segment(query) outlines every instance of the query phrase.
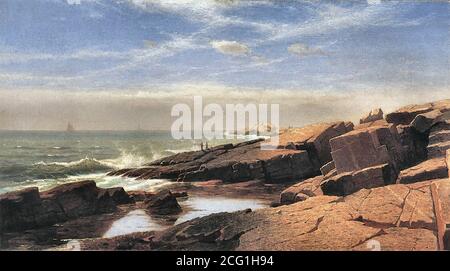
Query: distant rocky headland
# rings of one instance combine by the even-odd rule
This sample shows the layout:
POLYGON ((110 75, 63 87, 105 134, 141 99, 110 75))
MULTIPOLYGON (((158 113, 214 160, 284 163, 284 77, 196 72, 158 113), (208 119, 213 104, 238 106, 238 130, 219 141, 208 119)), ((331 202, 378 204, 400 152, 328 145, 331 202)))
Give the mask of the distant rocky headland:
POLYGON ((99 250, 406 250, 450 250, 450 99, 430 103, 407 106, 385 115, 381 109, 373 109, 356 124, 346 121, 316 124, 304 127, 284 129, 280 133, 280 143, 276 150, 261 150, 262 139, 235 144, 216 146, 205 150, 180 153, 137 167, 113 171, 108 175, 135 178, 137 182, 144 179, 168 179, 177 184, 193 184, 153 193, 142 191, 127 192, 121 188, 101 189, 93 181, 65 184, 41 193, 35 188, 0 195, 0 232, 2 249, 21 249, 26 244, 38 244, 37 249, 64 244, 50 241, 51 231, 58 231, 57 236, 80 240, 80 249, 99 250), (106 227, 113 218, 136 208, 145 209, 151 215, 173 217, 183 211, 177 199, 188 196, 192 193, 213 195, 232 194, 245 198, 250 195, 264 197, 272 201, 271 207, 261 209, 219 213, 197 218, 162 230, 136 233, 110 238, 100 238, 82 227, 88 224, 97 229, 106 227), (65 227, 54 227, 64 222, 65 227))

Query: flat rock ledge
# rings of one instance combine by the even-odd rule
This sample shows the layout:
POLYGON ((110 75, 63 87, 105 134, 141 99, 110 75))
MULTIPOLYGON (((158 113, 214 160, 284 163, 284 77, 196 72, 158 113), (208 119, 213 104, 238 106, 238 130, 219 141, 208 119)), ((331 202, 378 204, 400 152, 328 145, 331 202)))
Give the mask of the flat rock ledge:
POLYGON ((231 213, 219 213, 189 221, 162 232, 151 232, 135 234, 108 239, 94 239, 82 241, 82 249, 121 250, 293 250, 439 250, 450 249, 448 227, 450 223, 450 181, 445 179, 422 182, 408 185, 397 184, 371 189, 363 189, 356 193, 346 197, 328 196, 316 196, 294 204, 273 208, 268 208, 255 211, 247 210, 231 213))
POLYGON ((279 136, 280 144, 273 150, 261 150, 262 139, 234 144, 227 144, 200 151, 184 152, 155 161, 138 168, 123 169, 111 172, 108 175, 126 176, 141 179, 161 178, 181 181, 206 181, 218 178, 224 182, 239 182, 253 180, 263 180, 269 183, 285 182, 312 177, 320 174, 320 167, 332 160, 329 142, 331 138, 347 133, 353 129, 353 124, 349 122, 336 122, 334 123, 325 123, 312 125, 301 128, 293 128, 282 131, 279 136))

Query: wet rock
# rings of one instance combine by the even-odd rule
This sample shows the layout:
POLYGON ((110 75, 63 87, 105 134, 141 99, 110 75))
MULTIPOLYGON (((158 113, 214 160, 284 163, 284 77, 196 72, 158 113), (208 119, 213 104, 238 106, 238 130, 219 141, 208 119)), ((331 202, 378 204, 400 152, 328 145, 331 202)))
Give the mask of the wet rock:
POLYGON ((417 165, 402 171, 400 173, 397 180, 397 183, 401 183, 405 184, 425 181, 428 180, 439 179, 444 178, 448 178, 449 175, 447 166, 444 157, 427 160, 417 165))
POLYGON ((278 200, 279 201, 274 201, 270 203, 270 207, 274 208, 277 207, 284 205, 285 204, 283 204, 278 200))
POLYGON ((223 185, 223 181, 219 180, 208 180, 210 181, 196 182, 194 185, 198 187, 212 187, 216 186, 223 185))
POLYGON ((45 192, 39 193, 38 188, 31 188, 19 191, 4 194, 0 196, 0 208, 2 216, 2 226, 4 231, 18 231, 51 225, 58 222, 62 222, 84 216, 112 212, 116 210, 116 205, 112 197, 104 190, 97 187, 94 181, 81 181, 83 182, 72 183, 61 185, 45 192))
POLYGON ((98 189, 94 181, 80 181, 82 182, 71 183, 59 186, 47 191, 41 193, 41 197, 43 200, 56 201, 61 208, 68 219, 95 214, 95 213, 110 212, 115 210, 115 203, 108 193, 102 193, 103 189, 98 189))
POLYGON ((179 198, 188 197, 188 193, 185 191, 182 191, 178 192, 174 192, 172 193, 175 198, 179 198))
POLYGON ((284 205, 287 204, 291 204, 296 202, 305 200, 310 197, 321 195, 323 195, 320 185, 323 180, 323 176, 316 176, 318 177, 311 178, 307 180, 303 181, 292 186, 283 191, 280 195, 280 203, 284 205))
POLYGON ((154 193, 152 193, 144 191, 130 191, 128 193, 135 203, 136 202, 141 202, 145 200, 145 199, 154 195, 154 193))
POLYGON ((379 107, 378 109, 374 109, 365 116, 360 119, 360 124, 368 123, 380 120, 384 119, 383 118, 383 112, 379 107))
POLYGON ((39 212, 39 208, 42 203, 39 193, 38 188, 29 188, 16 192, 12 192, 0 195, 0 208, 2 216, 2 227, 4 231, 19 230, 38 226, 38 222, 36 221, 35 214, 39 212))
POLYGON ((109 188, 104 190, 112 198, 116 205, 126 204, 130 204, 135 202, 133 198, 121 187, 117 187, 113 188, 109 188))
POLYGON ((164 190, 156 194, 145 199, 144 204, 147 209, 151 214, 160 215, 168 215, 177 214, 181 212, 182 210, 180 206, 177 201, 176 197, 168 190, 164 190))

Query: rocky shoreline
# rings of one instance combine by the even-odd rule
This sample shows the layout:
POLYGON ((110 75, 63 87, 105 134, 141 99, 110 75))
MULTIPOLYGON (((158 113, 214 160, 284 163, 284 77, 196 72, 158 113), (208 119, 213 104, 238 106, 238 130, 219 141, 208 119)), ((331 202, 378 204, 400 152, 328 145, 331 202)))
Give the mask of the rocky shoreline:
MULTIPOLYGON (((0 195, 1 219, 2 224, 1 241, 1 250, 71 250, 71 241, 82 240, 89 238, 102 238, 110 232, 121 219, 129 218, 136 211, 151 221, 146 226, 162 229, 168 228, 193 215, 197 210, 192 210, 189 201, 201 203, 200 207, 211 202, 219 202, 224 199, 236 202, 253 200, 262 203, 266 206, 277 199, 280 192, 287 187, 287 184, 269 185, 259 181, 252 181, 228 184, 215 180, 206 182, 186 183, 173 183, 168 189, 162 188, 156 192, 136 191, 125 192, 121 187, 105 189, 98 188, 94 181, 84 181, 65 184, 48 191, 39 192, 37 188, 32 188, 0 195)), ((126 232, 135 228, 131 225, 125 225, 131 227, 122 229, 126 232)), ((142 221, 131 221, 128 223, 142 223, 142 221)))
POLYGON ((330 250, 450 250, 450 99, 431 103, 403 107, 385 116, 380 109, 373 110, 361 119, 358 125, 345 121, 312 125, 300 128, 292 128, 281 131, 279 148, 269 151, 260 149, 261 140, 219 146, 203 151, 185 152, 161 159, 137 168, 130 168, 113 171, 109 175, 136 178, 136 181, 155 178, 172 180, 178 184, 190 184, 180 189, 166 190, 156 194, 141 192, 126 193, 122 188, 100 189, 91 181, 63 185, 41 193, 36 188, 0 195, 0 230, 2 249, 20 249, 17 240, 34 230, 33 238, 58 223, 67 223, 89 217, 94 219, 110 214, 114 217, 136 208, 145 209, 150 215, 173 216, 183 212, 176 199, 192 194, 218 195, 227 194, 244 197, 262 197, 273 202, 271 208, 214 214, 194 219, 163 230, 137 233, 111 238, 99 238, 93 234, 81 234, 80 249, 94 250, 330 250))

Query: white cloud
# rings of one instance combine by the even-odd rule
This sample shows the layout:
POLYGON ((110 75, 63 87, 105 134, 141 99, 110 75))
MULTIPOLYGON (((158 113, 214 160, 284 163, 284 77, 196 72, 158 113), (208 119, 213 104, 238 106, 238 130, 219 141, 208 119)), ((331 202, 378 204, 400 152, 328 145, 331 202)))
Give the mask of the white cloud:
POLYGON ((153 12, 158 10, 161 11, 179 14, 179 15, 192 17, 192 19, 203 21, 206 21, 217 17, 220 12, 220 8, 228 7, 220 1, 206 0, 128 0, 133 4, 142 9, 153 12))
POLYGON ((66 0, 67 4, 72 5, 79 5, 83 3, 84 1, 84 3, 89 2, 96 2, 99 0, 66 0))
POLYGON ((261 5, 270 1, 251 1, 229 0, 128 0, 133 4, 143 9, 151 10, 158 9, 163 10, 168 12, 179 13, 183 13, 189 11, 195 15, 220 13, 223 10, 229 8, 242 6, 257 5, 261 5))
POLYGON ((325 55, 325 53, 322 49, 315 47, 309 47, 308 45, 301 43, 294 43, 288 47, 288 51, 291 53, 301 57, 311 56, 318 55, 325 55))
POLYGON ((83 49, 70 54, 47 54, 15 53, 7 50, 0 53, 0 64, 19 63, 25 63, 29 61, 50 61, 86 60, 109 59, 123 60, 117 64, 106 68, 83 72, 75 75, 64 76, 54 75, 53 73, 47 74, 21 73, 0 73, 0 81, 3 80, 11 82, 39 82, 39 84, 49 86, 56 86, 76 83, 78 85, 81 81, 106 76, 113 76, 122 72, 131 70, 137 67, 142 67, 148 65, 154 65, 156 61, 166 57, 170 57, 179 52, 187 50, 193 50, 203 48, 210 48, 209 46, 198 44, 198 41, 189 37, 174 36, 172 40, 160 44, 150 41, 144 42, 145 48, 133 49, 121 52, 113 51, 104 51, 92 49, 83 49))
POLYGON ((223 54, 227 54, 237 56, 248 55, 251 51, 247 45, 234 41, 229 41, 224 40, 220 41, 212 41, 211 44, 214 49, 223 54))
POLYGON ((367 0, 367 3, 370 5, 380 4, 381 2, 381 0, 367 0))
POLYGON ((258 0, 258 1, 225 0, 128 0, 134 5, 144 10, 151 12, 160 11, 172 13, 188 18, 194 21, 202 22, 207 24, 205 29, 215 29, 213 28, 234 25, 238 25, 248 27, 252 27, 258 31, 265 33, 272 30, 273 24, 256 21, 248 20, 234 16, 224 15, 224 11, 235 8, 239 8, 247 6, 262 5, 272 5, 271 1, 258 0))
POLYGON ((225 14, 224 11, 254 5, 273 5, 271 1, 209 0, 128 0, 133 4, 146 10, 153 11, 158 10, 177 14, 181 16, 187 17, 192 20, 207 23, 206 29, 213 30, 217 27, 221 27, 233 25, 251 27, 265 36, 261 43, 306 35, 327 33, 353 27, 363 27, 371 25, 403 25, 405 22, 398 21, 397 17, 399 10, 395 8, 396 4, 394 3, 387 5, 382 4, 381 0, 367 0, 369 5, 363 8, 359 7, 350 7, 346 8, 333 4, 325 4, 313 2, 314 6, 311 10, 316 14, 307 22, 283 23, 244 18, 225 14))
POLYGON ((81 4, 81 0, 67 0, 67 3, 70 5, 80 5, 81 4))
POLYGON ((170 10, 180 10, 184 9, 201 10, 209 9, 217 7, 221 5, 221 1, 207 0, 206 1, 202 0, 129 0, 134 4, 140 7, 145 8, 151 5, 156 5, 164 8, 170 10))
POLYGON ((315 14, 314 17, 306 22, 279 24, 265 27, 271 30, 266 33, 267 38, 264 42, 277 41, 290 38, 311 35, 324 34, 331 33, 350 28, 364 28, 370 26, 400 26, 420 23, 420 21, 405 21, 399 19, 399 14, 403 10, 399 10, 395 2, 388 5, 380 4, 369 5, 365 7, 351 7, 347 8, 338 6, 333 4, 325 4, 317 5, 314 10, 315 14))
POLYGON ((21 63, 32 61, 53 61, 76 60, 85 60, 105 58, 106 59, 125 59, 129 57, 127 52, 111 51, 107 51, 85 48, 72 53, 61 54, 39 53, 21 53, 10 51, 6 51, 0 52, 0 64, 21 63))

